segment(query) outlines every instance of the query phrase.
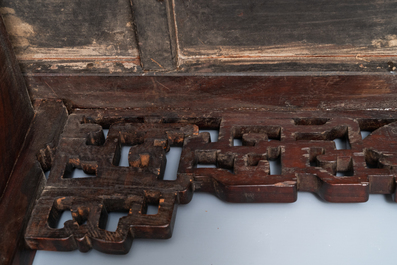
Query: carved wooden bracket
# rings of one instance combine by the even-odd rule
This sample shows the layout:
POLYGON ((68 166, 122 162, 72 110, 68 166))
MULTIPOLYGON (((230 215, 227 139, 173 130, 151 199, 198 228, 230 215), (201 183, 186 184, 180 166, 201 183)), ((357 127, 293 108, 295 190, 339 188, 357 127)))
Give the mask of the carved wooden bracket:
MULTIPOLYGON (((161 116, 140 113, 135 111, 76 110, 68 119, 60 140, 47 183, 35 207, 24 238, 32 249, 87 251, 92 248, 108 253, 125 253, 129 251, 133 238, 171 238, 177 205, 188 203, 192 198, 194 192, 201 191, 212 193, 221 199, 231 202, 294 202, 297 198, 297 191, 306 191, 316 193, 326 201, 335 202, 366 202, 370 194, 394 194, 396 190, 395 176, 397 133, 397 117, 391 114, 374 117, 368 112, 350 116, 345 113, 284 112, 276 113, 251 111, 239 112, 228 111, 216 113, 209 117, 168 113, 161 116), (163 180, 166 163, 166 154, 171 146, 183 146, 176 181, 163 180), (125 212, 125 217, 120 218, 116 231, 106 231, 107 216, 108 212, 125 212), (121 145, 129 145, 128 167, 119 166, 121 145), (59 229, 55 225, 64 210, 70 210, 74 219, 64 223, 64 227, 59 229), (212 142, 208 133, 199 133, 199 128, 219 129, 219 138, 212 142), (346 149, 337 149, 333 140, 344 137, 349 143, 346 149), (271 160, 280 160, 282 172, 271 172, 269 165, 271 160), (145 214, 148 204, 158 205, 158 213, 154 215, 145 214), (87 174, 87 178, 73 178, 72 170, 82 170, 87 174), (197 164, 214 164, 217 168, 198 168, 197 164), (361 130, 373 132, 363 140, 361 130), (235 139, 241 139, 241 146, 234 146, 235 139), (103 128, 110 128, 105 140, 103 128)), ((43 154, 43 161, 50 161, 43 154)))

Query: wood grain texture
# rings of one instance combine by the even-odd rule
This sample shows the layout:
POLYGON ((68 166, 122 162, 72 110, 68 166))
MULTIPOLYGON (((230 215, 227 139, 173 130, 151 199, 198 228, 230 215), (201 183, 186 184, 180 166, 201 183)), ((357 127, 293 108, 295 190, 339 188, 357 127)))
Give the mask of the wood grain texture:
POLYGON ((3 22, 0 15, 0 143, 0 199, 2 198, 4 190, 7 184, 8 180, 20 151, 26 135, 34 115, 32 106, 28 94, 24 80, 20 72, 19 67, 7 36, 3 22))
POLYGON ((26 240, 30 248, 57 251, 68 251, 78 249, 84 253, 92 248, 106 253, 123 254, 128 252, 134 238, 171 238, 177 205, 190 202, 194 192, 208 192, 225 201, 242 203, 261 202, 295 202, 298 191, 313 192, 328 202, 366 202, 370 194, 396 194, 395 166, 397 162, 397 111, 302 111, 214 110, 200 111, 188 110, 167 110, 143 108, 139 109, 110 110, 102 109, 77 109, 69 117, 61 137, 48 181, 33 212, 25 234, 26 240), (183 148, 175 180, 165 180, 166 154, 173 145, 183 148), (109 212, 121 212, 126 215, 119 220, 116 231, 109 231, 106 226, 109 212), (129 145, 128 166, 119 165, 122 145, 129 145), (346 137, 350 147, 337 149, 333 140, 346 137), (63 211, 71 211, 72 219, 56 226, 63 211), (211 139, 209 133, 200 133, 199 129, 219 129, 218 139, 211 139), (268 164, 273 160, 279 160, 281 165, 280 172, 272 172, 268 164), (147 214, 147 204, 157 204, 159 213, 153 215, 147 214), (363 140, 360 134, 362 130, 372 131, 370 135, 363 140), (84 171, 84 176, 76 177, 72 174, 77 170, 84 171), (241 146, 234 146, 234 138, 243 141, 241 146), (215 165, 216 168, 201 168, 197 165, 215 165), (108 135, 104 137, 103 128, 109 128, 108 135))
POLYGON ((114 72, 136 72, 140 67, 139 56, 133 28, 133 23, 129 0, 106 1, 102 0, 79 1, 75 0, 67 2, 53 1, 22 1, 2 0, 0 4, 0 12, 4 17, 5 23, 18 59, 22 62, 23 71, 35 72, 39 71, 54 72, 79 72, 84 71, 109 73, 114 72))
POLYGON ((23 71, 30 73, 127 73, 151 70, 156 71, 209 72, 220 73, 224 72, 303 71, 339 71, 384 72, 388 71, 387 62, 397 62, 397 38, 395 32, 397 1, 377 1, 337 0, 332 2, 308 0, 263 1, 255 0, 243 1, 217 1, 137 0, 97 1, 91 0, 83 2, 74 0, 67 4, 52 0, 34 2, 3 0, 0 8, 23 71))
POLYGON ((55 148, 67 116, 66 110, 61 101, 36 102, 36 114, 22 150, 13 172, 0 202, 0 226, 2 230, 2 235, 0 238, 0 264, 10 264, 14 259, 22 262, 32 260, 31 256, 35 253, 27 253, 23 238, 23 234, 31 212, 38 194, 45 183, 45 180, 42 168, 38 160, 38 156, 41 150, 45 150, 55 148))
POLYGON ((192 195, 192 179, 187 176, 181 177, 179 181, 162 182, 166 161, 165 154, 171 146, 182 146, 185 137, 198 134, 198 127, 194 125, 178 124, 141 124, 138 119, 136 123, 120 123, 112 124, 108 135, 105 141, 101 126, 91 123, 92 115, 71 114, 60 140, 52 169, 47 184, 38 201, 26 232, 25 238, 30 247, 34 249, 61 250, 73 250, 77 248, 84 252, 92 248, 108 253, 121 254, 128 252, 133 238, 167 238, 171 237, 176 211, 176 204, 190 202, 192 195), (126 216, 120 222, 116 231, 106 231, 107 212, 125 212, 126 216), (132 145, 129 156, 129 167, 117 167, 120 160, 120 149, 122 145, 132 145), (60 214, 66 210, 71 210, 74 220, 65 222, 63 229, 54 229, 60 214), (145 213, 149 204, 158 205, 158 213, 152 216, 145 213), (88 174, 86 178, 73 178, 74 170, 83 170, 88 174))
POLYGON ((169 21, 170 15, 168 14, 169 10, 169 0, 162 1, 152 0, 132 0, 132 8, 136 30, 142 67, 145 70, 157 70, 161 71, 174 70, 176 66, 174 57, 176 56, 173 51, 172 44, 172 29, 173 25, 169 21))
POLYGON ((289 0, 283 1, 264 1, 251 0, 242 2, 237 0, 225 1, 189 0, 185 1, 174 1, 179 47, 179 65, 203 64, 203 68, 212 64, 222 64, 232 66, 250 62, 254 64, 267 64, 267 68, 271 68, 272 64, 284 63, 284 67, 288 66, 285 61, 296 62, 303 65, 312 64, 316 62, 326 64, 342 64, 348 56, 351 64, 363 64, 362 70, 369 67, 368 62, 380 62, 383 58, 385 63, 396 56, 395 14, 397 7, 397 1, 358 1, 354 0, 321 1, 306 0, 302 1, 289 0))
POLYGON ((63 98, 71 107, 86 108, 148 108, 204 110, 245 109, 270 110, 286 110, 290 111, 305 110, 369 110, 396 109, 396 77, 392 75, 363 75, 359 76, 229 76, 114 76, 27 76, 27 82, 33 99, 48 98, 63 98))
MULTIPOLYGON (((205 47, 205 45, 212 47, 220 46, 249 47, 255 46, 270 47, 281 45, 290 45, 294 43, 321 45, 333 44, 340 47, 361 48, 381 48, 385 52, 394 46, 393 40, 385 37, 394 33, 394 24, 397 20, 394 15, 397 9, 397 1, 365 1, 350 0, 346 1, 338 0, 331 2, 323 0, 318 1, 310 0, 297 1, 291 0, 279 1, 273 0, 264 2, 255 0, 241 1, 234 0, 226 1, 188 0, 184 1, 175 1, 181 48, 186 49, 196 46, 205 47)), ((333 52, 329 50, 325 52, 333 52)))

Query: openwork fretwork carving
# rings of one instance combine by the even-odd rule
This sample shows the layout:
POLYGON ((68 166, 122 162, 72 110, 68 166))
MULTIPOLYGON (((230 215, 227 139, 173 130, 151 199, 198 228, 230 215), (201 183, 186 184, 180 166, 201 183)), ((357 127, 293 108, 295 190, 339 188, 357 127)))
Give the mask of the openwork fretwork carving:
MULTIPOLYGON (((109 253, 125 253, 129 251, 133 238, 167 238, 171 237, 177 204, 190 202, 195 191, 211 192, 223 200, 234 202, 294 202, 297 198, 297 191, 315 192, 325 200, 332 202, 366 202, 370 193, 394 194, 396 189, 395 168, 396 163, 397 124, 393 118, 382 119, 346 117, 327 115, 323 118, 313 118, 298 114, 266 116, 266 113, 246 113, 214 115, 210 117, 178 116, 165 118, 149 116, 120 116, 104 114, 99 111, 78 111, 70 116, 60 140, 46 186, 37 203, 28 226, 25 237, 30 247, 38 249, 87 251, 92 248, 109 253), (166 154, 171 146, 183 147, 176 181, 163 180, 166 163, 166 154), (120 218, 116 232, 106 231, 107 213, 117 211, 125 212, 127 216, 120 218), (128 168, 119 166, 121 145, 130 145, 128 168), (72 211, 73 220, 65 222, 63 228, 57 229, 54 225, 64 210, 72 211), (209 133, 200 133, 199 128, 216 128, 220 130, 217 141, 211 141, 209 133), (333 141, 338 138, 348 139, 348 146, 338 150, 333 141), (281 161, 281 172, 272 172, 269 161, 281 161), (87 178, 72 178, 72 171, 81 169, 87 174, 87 178), (149 204, 158 205, 158 213, 154 215, 145 214, 149 204), (373 131, 365 140, 360 134, 361 130, 373 131), (198 164, 212 164, 217 168, 197 168, 198 164), (106 140, 103 133, 104 126, 110 129, 106 140), (234 146, 234 139, 241 140, 241 146, 234 146)), ((41 151, 39 158, 47 167, 50 159, 41 151)))

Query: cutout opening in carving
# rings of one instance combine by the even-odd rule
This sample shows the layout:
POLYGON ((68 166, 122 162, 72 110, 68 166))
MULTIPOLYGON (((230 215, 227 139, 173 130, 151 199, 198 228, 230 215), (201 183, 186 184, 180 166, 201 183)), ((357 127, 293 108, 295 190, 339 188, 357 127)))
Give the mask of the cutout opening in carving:
POLYGON ((109 131, 109 129, 103 129, 104 138, 106 139, 108 135, 109 131))
POLYGON ((346 150, 351 149, 351 146, 348 138, 347 135, 346 136, 334 139, 335 146, 337 150, 346 150))
POLYGON ((309 164, 310 164, 311 167, 317 167, 318 165, 317 164, 317 160, 310 160, 309 164))
POLYGON ((51 171, 49 169, 48 171, 44 171, 45 178, 48 180, 49 176, 51 171))
POLYGON ((59 210, 55 208, 57 207, 52 207, 48 221, 49 228, 50 227, 56 229, 60 229, 64 227, 64 223, 69 220, 73 220, 73 218, 70 210, 59 210))
POLYGON ((147 207, 146 215, 154 215, 158 214, 159 207, 158 203, 157 205, 155 204, 148 204, 147 207))
POLYGON ((353 170, 349 170, 347 171, 340 171, 336 172, 335 176, 338 177, 353 176, 354 176, 354 172, 353 170))
POLYGON ((310 166, 314 167, 318 167, 319 166, 318 164, 317 157, 318 155, 322 155, 326 152, 325 151, 322 147, 312 147, 310 148, 309 157, 309 162, 310 166))
POLYGON ((159 208, 159 202, 158 200, 156 201, 151 201, 146 204, 143 210, 143 214, 148 215, 154 215, 158 214, 159 208))
POLYGON ((106 222, 101 222, 99 226, 99 228, 106 230, 110 232, 115 232, 117 229, 119 222, 122 217, 128 216, 128 210, 124 210, 126 211, 120 211, 108 212, 107 214, 107 218, 102 218, 106 220, 106 222))
POLYGON ((68 166, 67 164, 63 177, 61 178, 65 179, 92 178, 96 177, 96 166, 95 168, 91 168, 89 172, 85 171, 82 169, 77 168, 72 165, 69 164, 68 166))
POLYGON ((163 178, 163 180, 168 180, 173 181, 177 179, 177 175, 181 156, 182 151, 182 147, 170 147, 169 151, 166 155, 166 159, 167 161, 163 178))
POLYGON ((201 129, 200 128, 199 133, 208 132, 210 135, 210 142, 218 142, 219 134, 219 129, 201 129))
POLYGON ((80 226, 86 224, 87 224, 87 220, 86 217, 78 215, 77 218, 77 220, 76 220, 79 225, 80 226))
POLYGON ((363 129, 360 133, 363 141, 366 137, 367 137, 373 132, 369 131, 363 131, 363 129))
POLYGON ((364 152, 366 165, 367 168, 383 168, 383 166, 379 161, 381 157, 381 154, 375 151, 370 149, 366 149, 364 152))
POLYGON ((197 164, 197 166, 195 167, 200 168, 217 168, 217 165, 215 164, 197 164))
POLYGON ((269 174, 272 175, 281 175, 282 171, 281 156, 279 156, 275 159, 270 159, 268 160, 270 168, 270 170, 269 174))
POLYGON ((328 118, 295 118, 294 121, 295 125, 323 125, 327 123, 330 119, 328 118))
POLYGON ((133 145, 127 145, 123 144, 121 145, 120 154, 120 158, 118 166, 121 167, 130 167, 128 158, 130 149, 133 145))
POLYGON ((233 146, 242 146, 243 144, 242 143, 242 139, 240 138, 234 138, 233 141, 233 146))

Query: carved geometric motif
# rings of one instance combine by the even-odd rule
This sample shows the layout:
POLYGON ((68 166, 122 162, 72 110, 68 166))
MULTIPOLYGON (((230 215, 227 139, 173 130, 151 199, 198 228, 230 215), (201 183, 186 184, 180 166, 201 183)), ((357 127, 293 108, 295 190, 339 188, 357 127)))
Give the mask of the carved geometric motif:
POLYGON ((147 116, 106 116, 99 111, 94 113, 81 111, 69 116, 54 157, 44 151, 37 155, 42 164, 51 163, 51 172, 46 185, 36 205, 26 231, 25 238, 29 246, 34 249, 87 251, 92 248, 109 253, 127 253, 134 238, 171 238, 178 203, 187 204, 192 198, 194 192, 201 191, 212 193, 221 199, 232 202, 294 202, 297 198, 297 191, 306 191, 316 193, 326 201, 335 202, 366 202, 370 193, 394 194, 396 189, 395 169, 397 152, 397 124, 394 119, 378 119, 348 118, 336 116, 321 118, 311 118, 291 114, 292 119, 282 115, 269 117, 264 114, 225 114, 209 117, 184 117, 162 118, 147 116), (183 147, 176 180, 163 180, 166 164, 166 154, 172 145, 183 147), (116 231, 105 230, 108 212, 126 212, 125 216, 120 219, 116 231), (129 145, 128 167, 119 166, 120 150, 123 145, 129 145), (73 220, 66 221, 63 228, 55 228, 61 212, 71 210, 73 220), (211 141, 209 133, 200 133, 199 128, 219 128, 219 137, 211 141), (345 139, 349 142, 344 149, 336 149, 334 139, 345 139), (87 174, 87 178, 72 178, 72 171, 81 169, 87 174), (154 215, 147 214, 147 207, 152 204, 158 206, 158 213, 154 215), (275 172, 269 164, 275 162, 281 163, 281 172, 275 172), (360 134, 361 130, 373 131, 365 140, 360 134), (103 128, 109 128, 108 137, 104 137, 103 128), (196 165, 213 165, 213 168, 203 168, 196 165), (241 146, 235 146, 236 140, 241 142, 241 146))

